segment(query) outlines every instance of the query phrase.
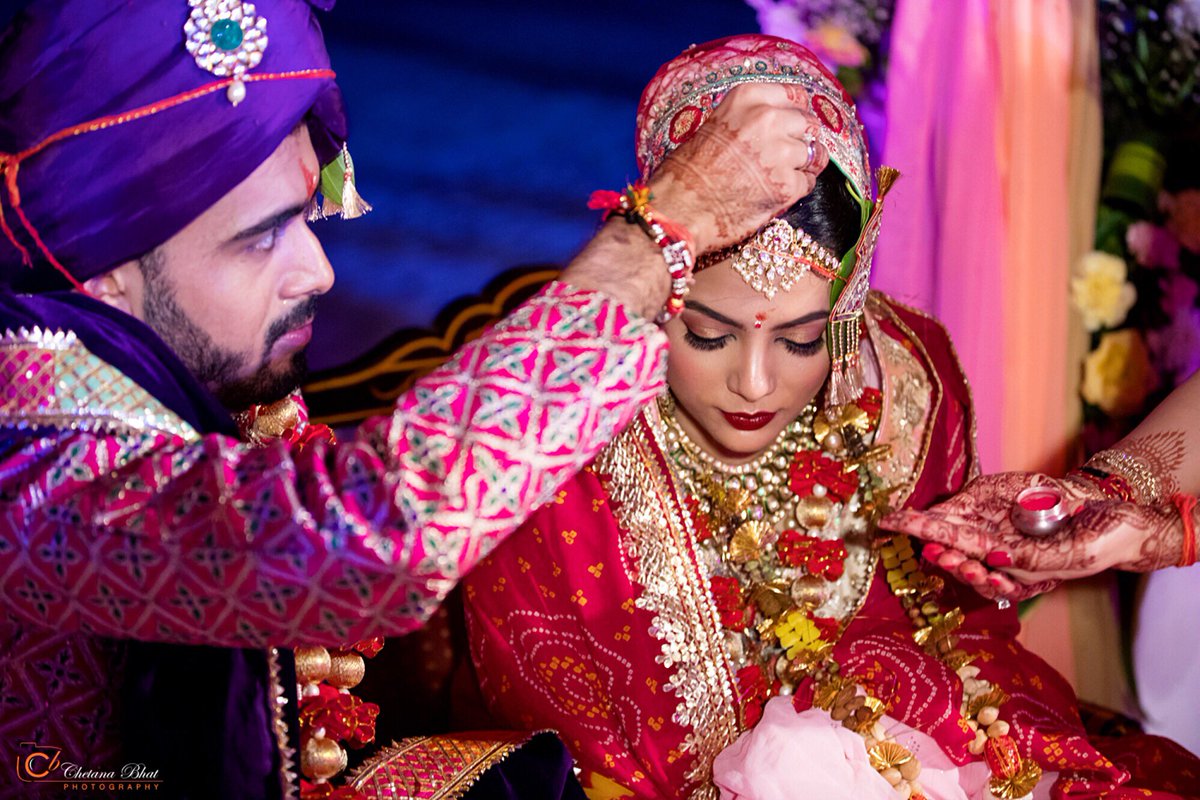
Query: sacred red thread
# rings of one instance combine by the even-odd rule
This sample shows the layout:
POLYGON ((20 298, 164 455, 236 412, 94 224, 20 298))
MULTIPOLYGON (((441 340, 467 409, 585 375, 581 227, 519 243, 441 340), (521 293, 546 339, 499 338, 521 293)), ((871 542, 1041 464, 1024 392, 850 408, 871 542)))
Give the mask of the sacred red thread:
MULTIPOLYGON (((55 257, 42 240, 36 229, 28 219, 21 208, 20 195, 16 180, 20 164, 25 159, 62 140, 86 133, 105 129, 147 117, 225 88, 238 80, 244 83, 271 80, 326 78, 336 79, 336 72, 323 68, 246 75, 222 79, 128 111, 104 116, 68 127, 56 132, 17 154, 0 154, 0 172, 4 173, 9 200, 21 223, 39 250, 53 267, 68 279, 74 288, 87 292, 84 288, 55 257)), ((2 203, 0 205, 0 229, 21 254, 23 263, 32 268, 32 260, 28 250, 18 241, 3 215, 2 203)))
POLYGON ((1181 556, 1178 566, 1183 567, 1196 563, 1197 557, 1197 548, 1195 522, 1193 517, 1197 502, 1197 498, 1191 495, 1180 493, 1172 496, 1172 500, 1176 506, 1181 516, 1184 529, 1184 538, 1181 556))

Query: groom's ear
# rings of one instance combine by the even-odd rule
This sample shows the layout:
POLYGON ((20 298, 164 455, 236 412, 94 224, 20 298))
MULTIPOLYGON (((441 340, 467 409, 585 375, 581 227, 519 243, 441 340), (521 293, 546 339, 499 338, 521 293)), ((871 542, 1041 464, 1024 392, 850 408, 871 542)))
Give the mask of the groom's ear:
POLYGON ((126 262, 104 274, 89 279, 83 283, 84 289, 95 298, 115 308, 140 319, 143 306, 142 300, 145 282, 143 274, 138 262, 134 260, 126 262))

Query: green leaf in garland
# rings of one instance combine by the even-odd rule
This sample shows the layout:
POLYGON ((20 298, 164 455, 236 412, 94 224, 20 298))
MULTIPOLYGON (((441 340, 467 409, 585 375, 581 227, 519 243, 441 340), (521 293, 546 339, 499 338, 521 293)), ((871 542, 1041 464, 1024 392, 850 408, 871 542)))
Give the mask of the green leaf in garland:
MULTIPOLYGON (((345 180, 346 168, 341 153, 321 169, 320 192, 326 200, 340 207, 343 201, 342 190, 345 180)), ((350 161, 351 169, 354 162, 350 161)))
POLYGON ((312 218, 321 218, 338 215, 345 219, 353 219, 371 210, 371 206, 358 194, 355 184, 355 173, 353 161, 345 145, 335 159, 322 168, 320 176, 320 190, 323 200, 320 210, 312 218))

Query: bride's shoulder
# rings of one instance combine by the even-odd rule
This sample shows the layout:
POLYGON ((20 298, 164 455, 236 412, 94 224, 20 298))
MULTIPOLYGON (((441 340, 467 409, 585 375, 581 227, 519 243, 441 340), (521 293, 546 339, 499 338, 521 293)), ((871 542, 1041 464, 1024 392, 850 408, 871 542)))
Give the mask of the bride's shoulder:
POLYGON ((942 322, 932 314, 915 306, 904 303, 881 291, 871 290, 866 307, 866 313, 884 333, 893 338, 909 343, 913 349, 923 351, 927 358, 939 364, 948 361, 956 365, 959 361, 950 333, 942 322))
POLYGON ((929 373, 936 374, 945 391, 955 396, 968 408, 973 406, 966 374, 949 332, 943 323, 930 313, 899 301, 883 292, 871 290, 866 307, 866 313, 879 331, 902 344, 904 348, 918 357, 929 373))
POLYGON ((950 335, 944 324, 933 314, 917 306, 899 300, 883 291, 872 289, 869 293, 865 312, 877 322, 888 322, 905 329, 912 329, 922 335, 937 335, 949 341, 950 335))

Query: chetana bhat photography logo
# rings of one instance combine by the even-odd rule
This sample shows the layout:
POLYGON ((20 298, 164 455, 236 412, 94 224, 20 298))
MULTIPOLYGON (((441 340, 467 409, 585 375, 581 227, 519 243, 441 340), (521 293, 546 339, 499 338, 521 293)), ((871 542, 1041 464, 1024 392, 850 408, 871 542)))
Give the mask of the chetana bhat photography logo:
POLYGON ((16 759, 16 773, 19 780, 26 783, 52 784, 63 790, 76 791, 157 791, 162 783, 158 771, 140 763, 127 763, 115 768, 108 767, 98 768, 74 762, 60 747, 38 744, 34 742, 21 742, 16 759))

